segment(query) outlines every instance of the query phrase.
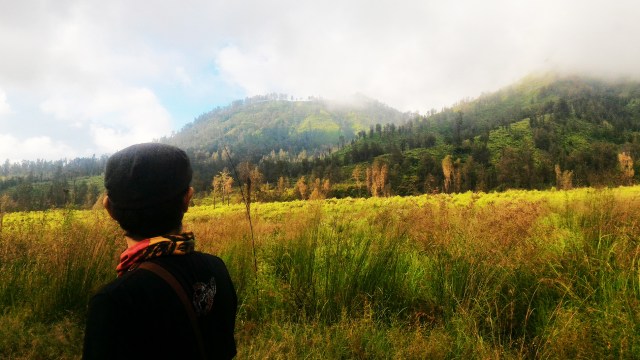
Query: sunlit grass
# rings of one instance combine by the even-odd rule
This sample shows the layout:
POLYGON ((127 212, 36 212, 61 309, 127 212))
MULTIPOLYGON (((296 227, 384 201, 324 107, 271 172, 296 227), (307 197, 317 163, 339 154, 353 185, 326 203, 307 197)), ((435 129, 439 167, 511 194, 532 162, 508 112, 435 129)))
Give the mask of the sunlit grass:
MULTIPOLYGON (((239 358, 400 358, 404 359, 487 358, 638 358, 640 349, 640 187, 609 189, 579 189, 568 191, 510 191, 503 193, 446 195, 252 204, 258 271, 254 273, 250 234, 243 205, 191 207, 185 218, 186 229, 196 232, 198 249, 220 255, 228 265, 240 299, 237 332, 239 358)), ((5 214, 0 240, 0 358, 70 358, 79 357, 86 304, 92 293, 115 276, 116 257, 125 248, 120 229, 101 211, 60 211, 5 214)))

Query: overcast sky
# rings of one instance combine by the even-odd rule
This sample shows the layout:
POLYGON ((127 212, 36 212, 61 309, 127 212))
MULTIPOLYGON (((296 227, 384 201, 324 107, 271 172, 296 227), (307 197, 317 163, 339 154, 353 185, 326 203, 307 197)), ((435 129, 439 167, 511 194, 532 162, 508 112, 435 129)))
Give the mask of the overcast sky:
POLYGON ((553 69, 640 78, 640 1, 545 0, 527 1, 509 0, 392 0, 290 0, 268 1, 249 0, 155 1, 117 0, 0 0, 0 160, 55 159, 106 154, 137 142, 152 140, 176 131, 202 113, 247 96, 276 92, 300 97, 317 96, 336 99, 360 92, 403 111, 425 111, 453 104, 460 99, 499 89, 529 74, 553 69))

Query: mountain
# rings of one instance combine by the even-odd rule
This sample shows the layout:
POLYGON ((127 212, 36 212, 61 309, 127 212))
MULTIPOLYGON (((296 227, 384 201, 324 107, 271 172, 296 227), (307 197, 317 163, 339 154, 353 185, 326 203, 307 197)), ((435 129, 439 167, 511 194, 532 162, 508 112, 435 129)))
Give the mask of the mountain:
POLYGON ((438 112, 422 116, 401 113, 375 101, 364 98, 339 104, 317 99, 296 102, 277 95, 247 99, 203 115, 179 133, 165 141, 188 149, 194 160, 196 172, 194 183, 199 190, 208 188, 212 178, 224 168, 231 168, 241 161, 248 160, 258 167, 265 183, 275 184, 284 176, 291 185, 303 176, 308 180, 323 179, 335 184, 333 194, 339 196, 360 194, 353 172, 356 166, 370 171, 371 183, 375 167, 379 173, 386 166, 384 184, 376 193, 407 195, 437 191, 500 190, 509 188, 542 189, 554 186, 606 186, 632 182, 635 175, 633 160, 640 156, 640 83, 632 81, 610 81, 594 78, 547 73, 529 76, 506 88, 455 104, 438 112), (226 144, 231 149, 232 159, 224 159, 221 149, 226 144))
POLYGON ((611 81, 579 76, 563 76, 556 74, 531 75, 507 88, 456 104, 436 114, 420 117, 389 131, 376 132, 359 138, 357 142, 336 154, 343 164, 383 162, 389 167, 389 182, 392 193, 407 194, 434 191, 499 190, 509 188, 541 189, 553 186, 605 186, 631 183, 639 169, 632 161, 640 157, 640 83, 633 81, 611 81))
POLYGON ((373 173, 374 164, 380 170, 386 164, 385 194, 405 195, 437 191, 498 190, 510 188, 541 189, 557 186, 605 186, 633 182, 637 166, 632 161, 640 157, 640 83, 633 81, 613 81, 590 77, 546 73, 531 75, 512 85, 427 115, 404 114, 378 102, 363 97, 341 104, 332 103, 320 99, 294 100, 278 95, 250 98, 200 116, 196 121, 165 141, 187 149, 194 160, 196 172, 194 183, 199 190, 209 188, 212 178, 222 170, 245 160, 256 164, 266 183, 275 184, 284 176, 291 184, 304 175, 308 179, 328 179, 335 184, 333 194, 339 196, 361 194, 352 173, 356 165, 373 173), (232 159, 225 158, 222 150, 228 144, 232 159), (628 155, 632 165, 621 165, 628 155))
MULTIPOLYGON (((529 76, 510 86, 426 115, 403 113, 361 95, 340 103, 314 98, 300 100, 281 95, 267 95, 240 100, 202 115, 174 135, 160 140, 184 148, 191 157, 194 171, 193 186, 202 194, 211 192, 213 178, 240 168, 242 173, 251 175, 255 199, 264 201, 323 196, 406 195, 436 192, 498 191, 510 188, 530 189, 567 188, 574 186, 614 186, 636 183, 640 168, 640 82, 629 80, 614 81, 582 76, 571 76, 549 73, 529 76)), ((106 157, 55 162, 25 162, 0 166, 0 211, 40 209, 70 205, 89 206, 94 202, 100 190, 100 173, 106 157)))
POLYGON ((357 132, 367 130, 375 124, 390 123, 398 124, 409 119, 409 115, 398 111, 381 103, 363 96, 356 96, 344 102, 329 101, 316 98, 298 100, 282 95, 273 94, 239 100, 226 107, 216 109, 200 116, 177 133, 160 141, 175 145, 187 150, 213 152, 219 151, 225 146, 229 146, 235 154, 247 154, 256 159, 269 152, 282 150, 295 154, 304 151, 314 153, 331 148, 354 137, 357 132))

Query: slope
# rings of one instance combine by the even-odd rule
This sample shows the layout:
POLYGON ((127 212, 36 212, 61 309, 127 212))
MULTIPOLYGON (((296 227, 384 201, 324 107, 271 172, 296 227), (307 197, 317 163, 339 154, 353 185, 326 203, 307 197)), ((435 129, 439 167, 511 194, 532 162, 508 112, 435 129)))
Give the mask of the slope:
POLYGON ((160 140, 187 149, 211 152, 218 151, 225 145, 231 146, 235 153, 250 153, 254 158, 281 149, 294 154, 304 150, 310 153, 317 153, 343 141, 350 140, 359 131, 364 130, 377 123, 399 123, 408 119, 408 115, 400 112, 376 101, 360 96, 343 103, 332 102, 313 98, 303 101, 290 99, 283 95, 258 96, 234 102, 230 106, 219 108, 204 114, 172 136, 160 140))
POLYGON ((615 185, 631 182, 637 169, 622 164, 627 155, 636 160, 640 155, 640 83, 632 81, 610 81, 587 77, 546 74, 530 76, 515 84, 497 92, 483 95, 477 99, 461 102, 436 114, 417 118, 399 127, 383 127, 382 131, 359 137, 358 141, 335 155, 345 165, 360 163, 371 164, 375 159, 389 166, 389 183, 393 193, 404 194, 435 190, 439 191, 496 190, 508 188, 545 188, 557 184, 559 175, 565 174, 573 185, 615 185), (446 170, 443 162, 448 155, 446 170))

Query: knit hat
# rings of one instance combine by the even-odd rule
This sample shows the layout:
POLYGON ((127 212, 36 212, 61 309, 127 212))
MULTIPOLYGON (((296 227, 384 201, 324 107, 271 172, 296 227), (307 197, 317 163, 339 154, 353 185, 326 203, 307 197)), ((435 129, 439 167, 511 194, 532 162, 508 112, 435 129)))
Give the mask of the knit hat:
POLYGON ((107 162, 104 182, 111 205, 116 208, 130 210, 137 210, 159 205, 184 193, 188 190, 192 177, 192 170, 189 159, 184 151, 174 146, 156 143, 143 143, 128 147, 112 155, 107 162))

